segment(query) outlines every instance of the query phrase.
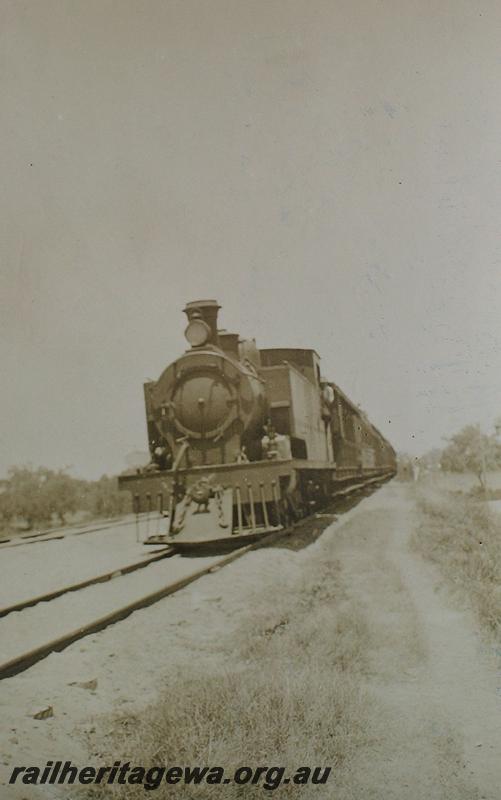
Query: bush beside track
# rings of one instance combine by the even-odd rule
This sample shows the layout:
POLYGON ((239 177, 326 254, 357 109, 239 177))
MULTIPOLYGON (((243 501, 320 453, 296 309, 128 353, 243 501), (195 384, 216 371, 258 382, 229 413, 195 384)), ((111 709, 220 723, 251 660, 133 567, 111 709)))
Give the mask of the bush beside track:
POLYGON ((479 499, 473 494, 468 495, 459 492, 439 494, 429 489, 420 491, 418 498, 420 521, 412 540, 413 547, 423 556, 437 565, 449 585, 457 592, 461 599, 471 605, 483 629, 499 637, 501 633, 501 520, 494 512, 490 512, 484 501, 479 499))

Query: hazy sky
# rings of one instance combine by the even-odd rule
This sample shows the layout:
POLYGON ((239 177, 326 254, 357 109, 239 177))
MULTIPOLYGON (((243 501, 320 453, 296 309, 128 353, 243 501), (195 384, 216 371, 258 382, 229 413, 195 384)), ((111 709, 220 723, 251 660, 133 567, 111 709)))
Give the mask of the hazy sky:
POLYGON ((322 355, 323 371, 359 403, 398 449, 423 452, 466 423, 479 421, 488 429, 501 410, 501 2, 495 0, 63 0, 0 0, 1 163, 0 168, 1 347, 0 473, 12 464, 73 465, 73 474, 91 477, 123 469, 127 452, 147 448, 141 382, 154 377, 185 348, 183 304, 198 297, 214 297, 222 303, 221 324, 257 339, 259 345, 313 347, 322 355))

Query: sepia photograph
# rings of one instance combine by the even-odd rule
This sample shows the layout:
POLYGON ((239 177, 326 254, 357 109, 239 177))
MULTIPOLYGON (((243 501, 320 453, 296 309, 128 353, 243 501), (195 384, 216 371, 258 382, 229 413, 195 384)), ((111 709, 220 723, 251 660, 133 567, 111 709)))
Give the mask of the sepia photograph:
POLYGON ((501 800, 501 3, 490 0, 35 0, 0 0, 1 117, 0 276, 0 800, 259 800, 501 800))

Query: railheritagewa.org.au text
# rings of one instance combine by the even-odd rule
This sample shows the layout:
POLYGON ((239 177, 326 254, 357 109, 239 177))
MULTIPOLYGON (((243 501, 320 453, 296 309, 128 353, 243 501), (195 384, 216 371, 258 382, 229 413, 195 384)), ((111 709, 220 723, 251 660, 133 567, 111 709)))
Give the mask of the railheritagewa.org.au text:
POLYGON ((255 786, 272 791, 283 785, 326 784, 331 772, 331 767, 317 767, 300 766, 291 772, 280 766, 241 766, 230 772, 219 766, 152 766, 146 767, 116 760, 112 766, 88 766, 78 767, 70 761, 48 761, 44 766, 14 766, 8 784, 42 785, 87 784, 131 784, 142 785, 146 791, 158 789, 162 783, 169 785, 197 785, 205 783, 209 785, 227 785, 231 784, 255 786))

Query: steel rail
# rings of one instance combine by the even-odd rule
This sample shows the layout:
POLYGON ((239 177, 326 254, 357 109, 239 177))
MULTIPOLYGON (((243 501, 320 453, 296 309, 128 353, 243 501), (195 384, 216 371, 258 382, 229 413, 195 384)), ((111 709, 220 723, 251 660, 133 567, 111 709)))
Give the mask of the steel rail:
MULTIPOLYGON (((40 543, 51 541, 98 532, 107 531, 113 528, 137 524, 137 520, 121 517, 111 521, 80 530, 78 526, 73 527, 69 526, 64 528, 54 528, 32 534, 25 534, 15 537, 11 537, 7 539, 0 539, 0 550, 20 546, 40 543)), ((142 521, 146 519, 148 512, 142 512, 139 516, 139 520, 142 521)), ((153 511, 150 520, 154 520, 153 511)))
POLYGON ((108 626, 124 619, 137 610, 147 607, 176 592, 205 575, 216 571, 241 557, 246 553, 290 533, 290 529, 283 529, 235 551, 216 562, 176 581, 167 584, 163 587, 86 624, 65 634, 10 659, 0 664, 0 680, 19 674, 54 652, 59 652, 80 639, 104 629, 108 626))
POLYGON ((47 602, 70 592, 77 591, 88 587, 94 584, 105 582, 119 576, 128 574, 145 567, 152 563, 172 556, 176 553, 172 547, 162 550, 161 552, 157 551, 150 556, 142 560, 120 567, 114 569, 100 575, 86 579, 80 582, 68 585, 44 594, 36 596, 9 606, 0 607, 0 618, 4 617, 13 612, 17 612, 35 605, 41 602, 47 602))
POLYGON ((383 475, 372 478, 360 483, 352 485, 344 489, 336 491, 332 495, 333 498, 345 496, 356 491, 362 490, 364 488, 372 484, 382 483, 391 477, 392 473, 388 473, 383 475))

